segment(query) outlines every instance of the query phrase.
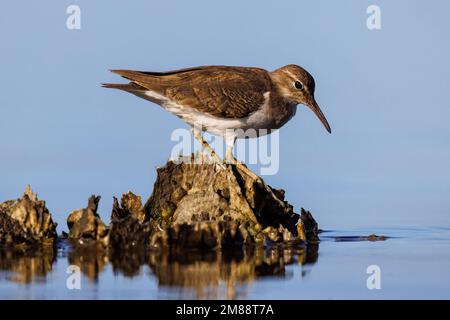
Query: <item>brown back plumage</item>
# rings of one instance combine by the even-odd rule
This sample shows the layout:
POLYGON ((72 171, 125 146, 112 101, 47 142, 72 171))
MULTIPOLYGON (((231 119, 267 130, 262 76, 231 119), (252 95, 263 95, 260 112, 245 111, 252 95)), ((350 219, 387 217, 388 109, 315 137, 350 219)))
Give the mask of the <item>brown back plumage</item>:
POLYGON ((103 84, 104 87, 118 89, 141 95, 149 90, 159 94, 181 105, 215 116, 227 118, 242 118, 257 110, 264 102, 264 93, 272 89, 272 82, 268 72, 265 69, 246 67, 212 66, 205 66, 164 72, 155 72, 124 70, 111 70, 129 80, 130 84, 103 84))

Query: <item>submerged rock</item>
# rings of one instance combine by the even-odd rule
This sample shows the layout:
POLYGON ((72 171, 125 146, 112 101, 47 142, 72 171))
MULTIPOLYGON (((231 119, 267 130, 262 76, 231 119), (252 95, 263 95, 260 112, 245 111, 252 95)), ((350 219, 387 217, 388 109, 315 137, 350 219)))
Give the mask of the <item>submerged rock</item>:
POLYGON ((100 200, 100 196, 96 196, 92 195, 88 200, 88 204, 86 208, 73 211, 67 219, 67 223, 69 230, 68 239, 77 240, 79 244, 90 243, 94 241, 99 242, 105 245, 108 243, 108 230, 98 214, 97 215, 98 204, 100 200))
POLYGON ((380 235, 372 234, 368 236, 343 236, 331 237, 337 242, 349 242, 368 241, 372 242, 379 241, 384 241, 388 239, 388 237, 383 235, 380 235))
POLYGON ((370 241, 383 241, 387 240, 387 237, 383 235, 380 235, 372 234, 368 236, 367 235, 367 240, 370 241))
POLYGON ((10 200, 0 203, 0 245, 24 245, 47 244, 54 244, 57 237, 56 230, 57 224, 53 222, 51 215, 46 206, 45 201, 38 199, 36 194, 34 194, 28 185, 21 199, 14 200, 10 200))

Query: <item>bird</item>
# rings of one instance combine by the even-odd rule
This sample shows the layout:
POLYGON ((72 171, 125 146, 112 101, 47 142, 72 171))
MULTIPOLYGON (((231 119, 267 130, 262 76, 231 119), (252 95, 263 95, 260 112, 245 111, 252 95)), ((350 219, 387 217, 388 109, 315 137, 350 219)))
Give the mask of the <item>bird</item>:
POLYGON ((331 128, 326 118, 315 99, 315 81, 312 75, 302 67, 294 64, 290 64, 269 72, 263 68, 236 66, 202 66, 163 72, 142 71, 119 69, 109 70, 130 82, 124 84, 112 83, 103 83, 102 87, 122 90, 130 93, 159 105, 167 111, 177 116, 191 126, 194 137, 219 161, 223 161, 202 137, 200 132, 206 132, 223 137, 226 144, 225 162, 239 164, 233 155, 233 149, 236 139, 257 137, 262 135, 269 134, 274 130, 279 129, 295 115, 298 105, 303 105, 311 109, 322 123, 326 130, 331 134, 331 128))

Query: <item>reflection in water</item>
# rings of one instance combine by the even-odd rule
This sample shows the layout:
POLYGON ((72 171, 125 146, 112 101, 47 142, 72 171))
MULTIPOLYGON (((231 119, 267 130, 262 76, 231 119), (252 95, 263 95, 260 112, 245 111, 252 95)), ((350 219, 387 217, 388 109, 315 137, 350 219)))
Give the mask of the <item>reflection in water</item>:
POLYGON ((75 265, 79 267, 83 273, 87 276, 89 280, 93 281, 97 281, 99 275, 104 269, 108 262, 108 256, 107 252, 103 246, 99 244, 93 244, 85 246, 76 246, 69 251, 68 257, 68 261, 70 265, 75 265))
POLYGON ((268 249, 256 248, 239 251, 185 252, 154 252, 149 255, 149 265, 159 281, 159 285, 168 288, 193 289, 195 293, 195 298, 207 298, 211 299, 222 298, 232 299, 237 298, 241 295, 237 290, 238 286, 247 284, 260 277, 287 277, 285 266, 294 263, 311 263, 316 262, 318 246, 305 248, 274 248, 268 249))
POLYGON ((110 257, 112 266, 115 273, 122 273, 124 276, 131 277, 139 275, 143 266, 147 263, 148 255, 148 250, 142 248, 140 249, 134 248, 121 249, 111 250, 111 254, 110 257))
MULTIPOLYGON (((195 298, 240 298, 246 292, 239 292, 239 288, 244 287, 256 279, 263 277, 280 277, 287 278, 291 275, 285 271, 288 264, 306 264, 316 262, 318 257, 318 245, 310 245, 306 248, 302 247, 266 248, 249 248, 244 250, 186 251, 167 250, 163 251, 152 251, 141 249, 106 249, 100 245, 72 246, 61 240, 59 244, 67 254, 59 255, 58 259, 68 258, 68 264, 77 265, 88 279, 95 283, 107 265, 111 263, 114 273, 121 274, 126 277, 132 277, 142 274, 143 266, 149 266, 153 276, 157 277, 160 290, 178 290, 182 293, 188 291, 193 293, 195 298)), ((45 281, 45 276, 52 271, 52 266, 56 259, 57 249, 52 247, 44 247, 39 249, 27 250, 0 249, 0 278, 22 284, 30 283, 37 280, 45 281)))
MULTIPOLYGON (((44 246, 41 247, 25 249, 17 248, 0 248, 0 271, 8 271, 6 274, 5 278, 10 281, 21 284, 26 284, 38 281, 45 281, 45 276, 52 270, 52 266, 56 259, 56 249, 52 246, 44 246)), ((3 272, 1 274, 0 282, 3 279, 3 272)))

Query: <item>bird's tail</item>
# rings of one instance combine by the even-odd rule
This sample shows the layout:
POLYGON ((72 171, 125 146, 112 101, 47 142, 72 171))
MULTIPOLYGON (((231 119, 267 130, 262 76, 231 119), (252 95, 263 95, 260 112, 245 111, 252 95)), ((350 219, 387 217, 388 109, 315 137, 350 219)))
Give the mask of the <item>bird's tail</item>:
POLYGON ((106 88, 110 88, 117 89, 129 92, 137 92, 145 90, 145 88, 135 83, 131 82, 127 84, 103 83, 102 82, 102 87, 106 88))

